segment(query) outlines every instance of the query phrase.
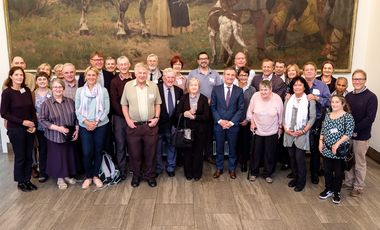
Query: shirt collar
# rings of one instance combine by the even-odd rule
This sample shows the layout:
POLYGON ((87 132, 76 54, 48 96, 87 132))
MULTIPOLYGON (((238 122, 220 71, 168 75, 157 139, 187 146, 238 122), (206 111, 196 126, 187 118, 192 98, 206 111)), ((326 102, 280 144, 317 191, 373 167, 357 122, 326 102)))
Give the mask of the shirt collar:
MULTIPOLYGON (((132 84, 133 86, 137 86, 138 85, 137 80, 138 79, 134 79, 132 84)), ((150 86, 150 82, 147 80, 146 79, 145 85, 149 87, 150 86)))
POLYGON ((355 94, 359 94, 365 91, 366 89, 367 91, 367 87, 365 86, 364 85, 363 89, 362 89, 358 91, 353 90, 353 92, 351 93, 355 94))
MULTIPOLYGON (((53 103, 59 103, 55 98, 56 97, 52 96, 53 103)), ((66 97, 62 96, 62 102, 61 103, 64 103, 65 102, 65 98, 66 97)))

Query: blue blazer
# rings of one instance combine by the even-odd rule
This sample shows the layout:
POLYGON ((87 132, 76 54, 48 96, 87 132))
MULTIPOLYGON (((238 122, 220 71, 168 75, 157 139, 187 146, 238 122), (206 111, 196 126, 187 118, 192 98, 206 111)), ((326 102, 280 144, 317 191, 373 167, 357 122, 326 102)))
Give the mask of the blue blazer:
POLYGON ((232 131, 239 131, 239 124, 244 114, 244 100, 243 91, 239 86, 233 85, 229 106, 226 105, 224 89, 224 84, 213 87, 211 98, 211 110, 214 120, 214 131, 223 131, 222 127, 217 123, 220 119, 232 121, 235 125, 228 130, 232 131))

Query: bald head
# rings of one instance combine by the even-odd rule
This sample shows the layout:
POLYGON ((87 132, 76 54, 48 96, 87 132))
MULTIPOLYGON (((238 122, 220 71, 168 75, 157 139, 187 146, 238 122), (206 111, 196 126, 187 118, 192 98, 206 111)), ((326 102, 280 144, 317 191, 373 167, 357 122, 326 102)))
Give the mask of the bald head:
POLYGON ((21 67, 22 69, 26 69, 26 64, 23 58, 19 56, 15 56, 12 61, 11 63, 11 67, 16 67, 14 66, 21 67))

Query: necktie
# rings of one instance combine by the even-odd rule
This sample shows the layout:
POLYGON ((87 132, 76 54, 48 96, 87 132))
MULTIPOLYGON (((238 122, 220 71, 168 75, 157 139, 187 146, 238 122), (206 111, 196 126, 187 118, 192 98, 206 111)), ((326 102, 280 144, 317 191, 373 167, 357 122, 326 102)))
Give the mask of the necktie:
POLYGON ((153 73, 150 73, 150 81, 153 81, 153 73))
POLYGON ((168 88, 168 110, 169 116, 171 116, 174 110, 174 108, 172 96, 170 88, 168 88))
POLYGON ((227 87, 228 89, 226 97, 226 104, 228 108, 230 100, 231 94, 230 87, 227 87))

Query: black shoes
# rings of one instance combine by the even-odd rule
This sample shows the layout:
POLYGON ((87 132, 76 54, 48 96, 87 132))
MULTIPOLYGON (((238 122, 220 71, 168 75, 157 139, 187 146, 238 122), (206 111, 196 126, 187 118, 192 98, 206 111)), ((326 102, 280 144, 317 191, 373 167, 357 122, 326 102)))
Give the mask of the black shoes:
POLYGON ((295 192, 301 192, 304 188, 305 187, 301 187, 295 186, 294 189, 295 192))
POLYGON ((127 175, 124 173, 120 175, 120 181, 123 181, 127 179, 127 175))
POLYGON ((287 176, 287 178, 295 178, 295 174, 291 172, 291 174, 290 172, 287 176))
POLYGON ((33 190, 29 188, 26 184, 27 183, 18 183, 17 187, 19 187, 17 188, 23 192, 29 192, 33 190))
POLYGON ((35 190, 37 190, 38 189, 36 185, 35 185, 29 181, 25 182, 19 182, 17 186, 19 190, 23 191, 24 192, 29 192, 35 190))
POLYGON ((289 187, 296 187, 297 182, 294 178, 293 180, 289 181, 288 186, 289 187))
POLYGON ((148 181, 148 185, 151 187, 156 187, 157 185, 157 183, 155 179, 149 179, 148 181))
POLYGON ((311 178, 311 182, 314 184, 319 184, 319 177, 317 176, 312 176, 311 178))
POLYGON ((138 187, 140 184, 140 179, 136 177, 134 177, 131 182, 131 186, 134 187, 138 187))
POLYGON ((167 171, 168 176, 170 177, 174 177, 175 176, 175 172, 173 171, 171 172, 167 171))
POLYGON ((29 181, 28 181, 24 183, 26 184, 25 185, 31 190, 37 190, 38 189, 36 185, 35 185, 29 181))
POLYGON ((326 189, 320 193, 319 198, 322 199, 326 199, 332 196, 333 196, 333 192, 327 189, 326 189))
POLYGON ((332 200, 333 203, 338 204, 341 202, 341 197, 339 192, 334 192, 332 200))

